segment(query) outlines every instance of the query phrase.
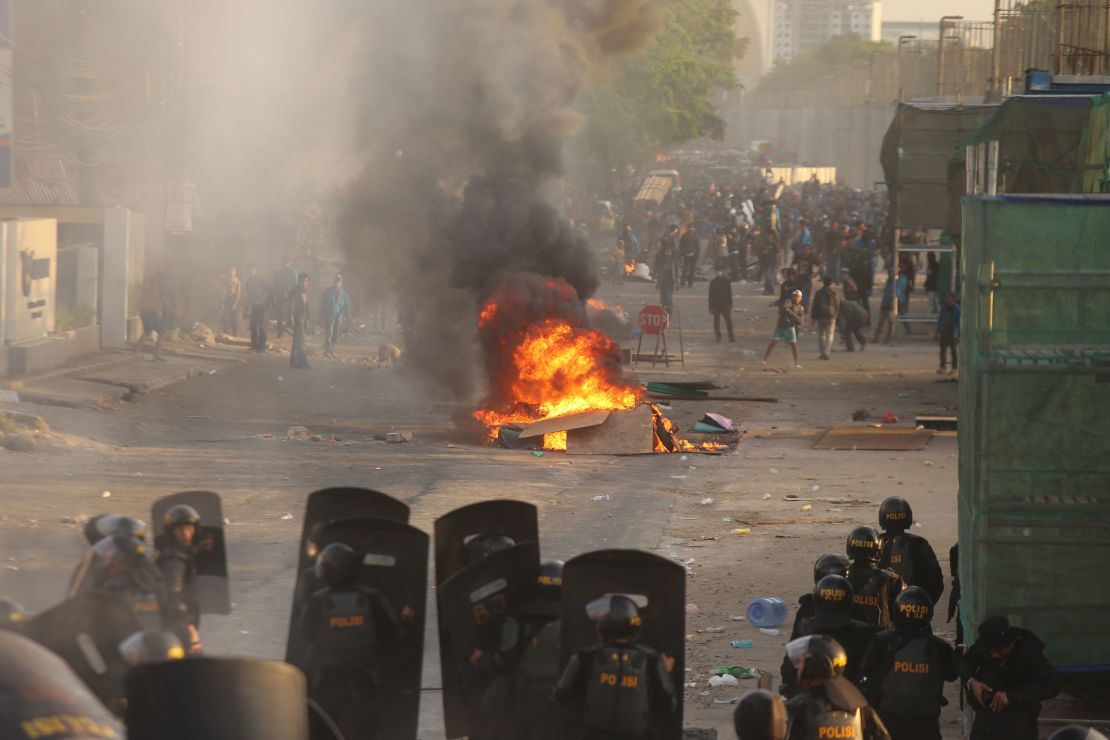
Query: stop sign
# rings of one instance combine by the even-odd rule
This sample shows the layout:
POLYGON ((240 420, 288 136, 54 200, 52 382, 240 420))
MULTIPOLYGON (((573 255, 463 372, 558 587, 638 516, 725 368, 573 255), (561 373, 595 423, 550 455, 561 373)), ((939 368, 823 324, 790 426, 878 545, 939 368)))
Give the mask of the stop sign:
POLYGON ((651 335, 657 335, 663 333, 667 328, 669 324, 669 316, 662 306, 656 305, 647 305, 640 311, 638 319, 639 327, 644 334, 651 335))

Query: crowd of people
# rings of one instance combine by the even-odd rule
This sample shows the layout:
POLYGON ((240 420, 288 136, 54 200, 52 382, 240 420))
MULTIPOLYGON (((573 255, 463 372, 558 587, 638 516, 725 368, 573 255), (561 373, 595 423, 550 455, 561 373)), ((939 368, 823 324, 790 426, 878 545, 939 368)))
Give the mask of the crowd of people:
POLYGON ((673 316, 676 292, 692 288, 702 269, 712 270, 708 302, 717 341, 736 341, 731 320, 733 282, 761 282, 764 295, 775 296, 779 312, 764 362, 778 343, 790 345, 795 365, 800 367, 797 338, 808 319, 814 323, 819 360, 828 361, 838 338, 848 352, 862 351, 869 342, 894 343, 897 339, 896 323, 910 335, 913 321, 932 320, 925 314, 939 314, 933 333, 942 345, 940 372, 955 372, 959 333, 957 296, 938 294, 940 264, 935 251, 914 252, 905 246, 925 245, 930 237, 924 229, 904 230, 896 235, 887 220, 885 195, 811 181, 791 188, 776 188, 753 174, 745 181, 719 187, 714 185, 674 192, 656 210, 645 210, 626 200, 627 218, 619 231, 607 270, 618 279, 633 273, 639 263, 647 264, 659 291, 659 303, 673 316), (920 316, 911 316, 911 303, 921 271, 927 302, 920 316))

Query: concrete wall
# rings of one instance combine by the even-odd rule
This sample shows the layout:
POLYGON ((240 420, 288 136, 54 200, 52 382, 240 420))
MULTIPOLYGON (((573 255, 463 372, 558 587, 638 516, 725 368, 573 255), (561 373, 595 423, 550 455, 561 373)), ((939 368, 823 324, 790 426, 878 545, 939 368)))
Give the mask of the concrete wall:
POLYGON ((141 272, 134 275, 131 242, 133 231, 129 210, 121 208, 109 208, 104 211, 103 227, 104 233, 101 248, 99 314, 101 334, 100 341, 102 349, 121 349, 127 347, 127 319, 131 312, 129 304, 129 288, 134 281, 141 278, 141 272))
POLYGON ((894 116, 895 107, 887 102, 836 107, 760 108, 745 106, 736 115, 739 138, 747 141, 764 139, 784 143, 787 150, 797 152, 797 164, 819 166, 836 166, 841 182, 858 189, 872 189, 875 183, 884 179, 879 160, 882 139, 894 116))

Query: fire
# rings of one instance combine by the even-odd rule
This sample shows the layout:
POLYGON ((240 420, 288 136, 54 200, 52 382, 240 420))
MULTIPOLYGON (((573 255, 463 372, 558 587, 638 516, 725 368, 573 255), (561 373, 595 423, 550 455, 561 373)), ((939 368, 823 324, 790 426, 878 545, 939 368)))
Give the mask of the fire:
MULTIPOLYGON (((513 273, 498 276, 478 312, 478 330, 490 383, 487 399, 472 416, 489 429, 491 443, 497 440, 501 428, 589 411, 628 410, 646 402, 644 389, 622 373, 619 348, 608 334, 588 327, 584 304, 567 281, 526 273, 513 273)), ((709 450, 707 446, 697 447, 679 437, 672 423, 664 417, 658 407, 652 404, 657 451, 671 452, 709 450)), ((567 449, 567 432, 544 434, 543 448, 553 450, 567 449)), ((588 305, 595 309, 611 309, 602 302, 591 298, 588 305)))
POLYGON ((631 260, 630 262, 626 263, 623 267, 626 274, 631 274, 635 269, 638 264, 636 260, 631 260))
MULTIPOLYGON (((573 326, 565 321, 549 319, 528 327, 512 355, 513 376, 510 386, 502 394, 512 401, 497 408, 486 407, 475 412, 474 417, 490 428, 494 437, 499 427, 509 424, 528 424, 543 419, 594 410, 632 409, 639 403, 643 394, 642 389, 624 380, 619 373, 619 354, 611 338, 596 330, 573 326)), ((545 436, 545 447, 565 450, 566 436, 564 432, 559 440, 555 434, 545 436)), ((489 313, 487 305, 480 315, 489 313)))

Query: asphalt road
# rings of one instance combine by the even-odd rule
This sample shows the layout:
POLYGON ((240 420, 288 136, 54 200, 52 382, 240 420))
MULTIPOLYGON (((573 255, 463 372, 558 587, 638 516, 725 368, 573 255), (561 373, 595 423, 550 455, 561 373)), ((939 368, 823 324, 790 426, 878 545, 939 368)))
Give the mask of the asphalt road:
MULTIPOLYGON (((813 435, 822 427, 849 422, 853 410, 892 411, 905 420, 920 412, 941 413, 955 406, 955 383, 936 383, 934 345, 922 337, 817 363, 815 335, 803 335, 803 370, 794 370, 783 347, 765 369, 758 361, 771 331, 773 311, 754 285, 736 285, 737 344, 714 343, 705 302, 706 283, 679 293, 687 368, 639 369, 640 377, 716 377, 746 396, 775 396, 779 403, 675 403, 671 415, 685 429, 709 409, 741 422, 746 432, 737 452, 719 456, 660 455, 633 457, 542 455, 490 448, 454 425, 469 406, 438 399, 404 367, 380 368, 364 361, 387 336, 345 340, 338 361, 315 358, 312 371, 291 370, 285 355, 260 356, 247 363, 222 363, 215 375, 199 377, 95 411, 20 404, 22 409, 41 413, 58 436, 55 445, 31 454, 0 453, 0 589, 36 611, 60 600, 70 571, 84 550, 77 520, 111 509, 148 518, 151 500, 184 489, 214 489, 224 497, 233 583, 233 615, 205 618, 202 631, 208 652, 280 659, 284 651, 304 498, 309 491, 333 485, 358 485, 385 491, 412 506, 412 523, 429 531, 436 516, 473 501, 504 497, 534 502, 540 509, 543 557, 565 558, 598 547, 637 547, 693 563, 687 600, 699 608, 688 620, 687 725, 725 727, 733 705, 726 702, 739 692, 706 689, 712 666, 737 662, 776 671, 785 638, 762 635, 735 619, 754 595, 779 595, 791 601, 811 586, 811 563, 822 551, 840 551, 851 525, 874 522, 879 500, 893 492, 909 496, 925 534, 944 561, 956 534, 956 447, 954 438, 935 438, 925 450, 911 452, 815 451, 813 435), (299 424, 333 442, 285 440, 286 429, 299 424), (410 444, 386 444, 373 437, 395 429, 414 432, 410 444), (755 638, 754 650, 733 650, 729 639, 755 638), (812 512, 788 496, 814 498, 812 512), (732 535, 736 527, 749 527, 751 536, 732 535), (590 500, 608 493, 607 503, 590 500)), ((427 637, 422 738, 442 737, 436 639, 427 637)), ((606 284, 601 296, 633 312, 654 299, 651 284, 606 284)))

